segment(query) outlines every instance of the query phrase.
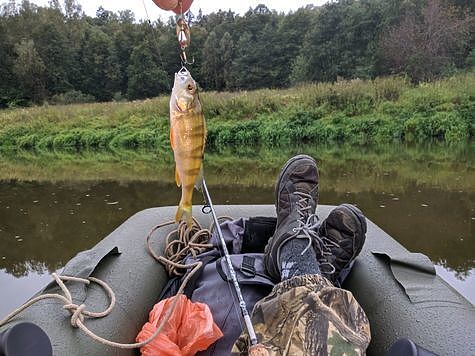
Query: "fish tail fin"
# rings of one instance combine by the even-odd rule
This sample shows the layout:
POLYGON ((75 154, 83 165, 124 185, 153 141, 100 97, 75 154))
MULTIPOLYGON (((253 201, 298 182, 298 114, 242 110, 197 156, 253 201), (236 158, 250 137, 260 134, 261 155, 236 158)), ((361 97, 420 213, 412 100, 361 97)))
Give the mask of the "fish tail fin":
POLYGON ((181 221, 185 221, 187 224, 188 228, 191 228, 193 223, 192 213, 192 209, 190 205, 190 207, 185 207, 181 202, 179 206, 176 213, 175 220, 177 222, 181 221))
POLYGON ((200 171, 195 183, 195 188, 198 190, 202 190, 203 183, 204 177, 203 164, 201 164, 200 171))

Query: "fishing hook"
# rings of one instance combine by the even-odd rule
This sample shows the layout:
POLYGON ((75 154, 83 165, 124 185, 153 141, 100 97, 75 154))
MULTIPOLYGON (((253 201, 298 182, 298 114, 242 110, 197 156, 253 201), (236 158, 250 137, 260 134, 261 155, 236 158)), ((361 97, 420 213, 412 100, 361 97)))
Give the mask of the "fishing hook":
POLYGON ((188 61, 185 50, 183 49, 182 48, 182 53, 180 55, 181 61, 183 68, 186 65, 193 65, 195 62, 194 56, 193 59, 191 62, 188 61))

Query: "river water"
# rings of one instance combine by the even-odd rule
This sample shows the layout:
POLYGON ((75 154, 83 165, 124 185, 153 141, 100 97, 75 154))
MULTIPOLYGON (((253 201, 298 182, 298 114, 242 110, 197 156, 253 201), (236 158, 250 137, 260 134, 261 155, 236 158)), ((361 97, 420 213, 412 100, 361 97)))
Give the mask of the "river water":
MULTIPOLYGON (((215 204, 273 204, 275 179, 285 159, 298 152, 308 153, 317 158, 320 169, 320 203, 336 205, 345 202, 357 204, 366 215, 411 251, 424 253, 435 263, 438 274, 474 304, 475 301, 475 144, 458 147, 433 146, 419 147, 393 146, 363 148, 343 147, 305 147, 291 149, 259 150, 214 153, 207 155, 205 166, 208 186, 215 204)), ((50 280, 50 273, 59 270, 78 252, 90 248, 130 216, 143 209, 156 206, 176 205, 181 194, 174 182, 173 161, 171 155, 148 152, 68 153, 33 154, 32 153, 0 153, 0 318, 21 304, 50 280)), ((195 193, 195 204, 202 204, 202 198, 195 193)))

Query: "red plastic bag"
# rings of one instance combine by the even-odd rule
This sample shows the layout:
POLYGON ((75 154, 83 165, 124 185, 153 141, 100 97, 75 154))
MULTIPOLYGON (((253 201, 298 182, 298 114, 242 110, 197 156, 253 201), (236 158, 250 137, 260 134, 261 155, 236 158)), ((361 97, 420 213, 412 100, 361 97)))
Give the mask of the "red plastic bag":
MULTIPOLYGON (((223 336, 222 332, 214 322, 211 312, 208 306, 204 303, 192 302, 184 295, 180 295, 174 311, 158 336, 150 343, 141 348, 142 355, 147 356, 178 356, 176 355, 190 356, 194 355, 199 351, 206 350, 210 345, 223 336)), ((163 300, 154 306, 149 316, 149 322, 146 323, 136 338, 137 342, 141 342, 151 337, 172 305, 174 297, 163 300)))

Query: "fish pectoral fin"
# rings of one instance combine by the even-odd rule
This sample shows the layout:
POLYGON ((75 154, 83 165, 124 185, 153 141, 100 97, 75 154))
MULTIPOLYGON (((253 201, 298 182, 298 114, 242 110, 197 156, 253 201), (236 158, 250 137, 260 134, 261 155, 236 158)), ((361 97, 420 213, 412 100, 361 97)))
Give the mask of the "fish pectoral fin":
POLYGON ((182 186, 181 185, 181 180, 177 169, 175 169, 175 180, 178 187, 182 186))
POLYGON ((198 176, 195 182, 195 187, 197 190, 201 190, 203 185, 204 174, 203 169, 203 163, 200 168, 200 171, 198 176))

